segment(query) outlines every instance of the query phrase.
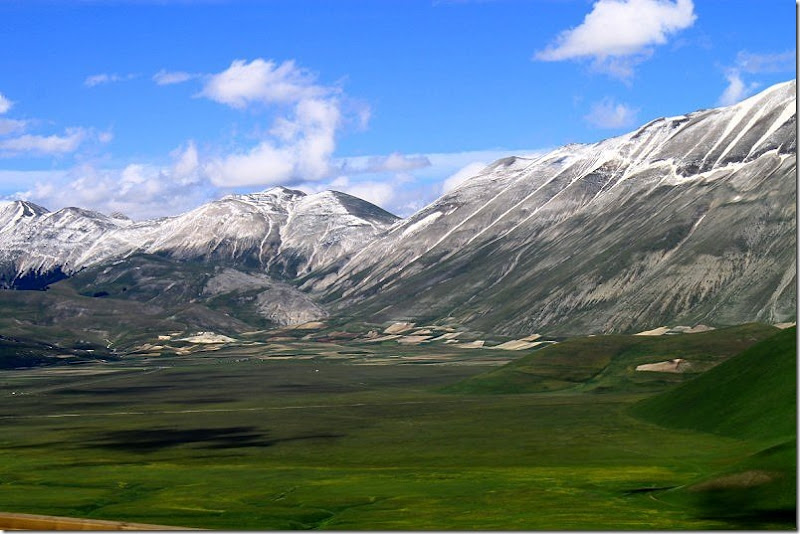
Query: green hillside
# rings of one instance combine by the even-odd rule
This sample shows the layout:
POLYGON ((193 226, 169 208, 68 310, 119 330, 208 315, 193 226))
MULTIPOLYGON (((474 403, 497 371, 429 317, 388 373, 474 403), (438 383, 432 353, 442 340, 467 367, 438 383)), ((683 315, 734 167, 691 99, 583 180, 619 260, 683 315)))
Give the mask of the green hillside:
POLYGON ((493 394, 528 393, 568 390, 603 392, 610 391, 650 392, 683 382, 711 368, 754 344, 775 334, 778 328, 756 323, 699 333, 662 336, 645 336, 623 335, 595 336, 572 339, 541 349, 494 370, 476 376, 447 388, 450 393, 493 394), (685 359, 691 366, 687 372, 677 373, 635 371, 638 365, 676 359, 685 359))
POLYGON ((633 407, 632 412, 639 417, 663 426, 702 431, 762 444, 762 449, 711 475, 660 495, 659 499, 676 504, 694 506, 703 517, 738 519, 743 528, 754 528, 767 522, 796 522, 797 454, 797 408, 797 389, 796 326, 759 343, 695 379, 665 393, 646 399, 633 407))
POLYGON ((774 439, 794 436, 796 432, 796 326, 783 331, 753 346, 744 352, 677 388, 665 393, 642 401, 632 410, 636 415, 661 425, 705 431, 738 438, 774 439))

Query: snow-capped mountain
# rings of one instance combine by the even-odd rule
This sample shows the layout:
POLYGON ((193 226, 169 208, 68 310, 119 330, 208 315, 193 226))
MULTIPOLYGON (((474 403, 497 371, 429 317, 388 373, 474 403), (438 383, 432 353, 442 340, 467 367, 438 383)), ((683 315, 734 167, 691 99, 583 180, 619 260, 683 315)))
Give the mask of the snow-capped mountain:
POLYGON ((796 81, 776 85, 736 105, 655 120, 629 134, 588 145, 569 145, 534 159, 510 158, 494 163, 456 189, 393 228, 359 252, 341 270, 334 285, 317 287, 357 316, 383 320, 451 318, 483 330, 514 334, 548 329, 575 332, 621 331, 682 321, 720 324, 753 321, 775 322, 795 317, 796 81))
POLYGON ((374 322, 397 320, 456 322, 477 330, 513 335, 542 331, 565 334, 641 330, 668 324, 733 324, 751 321, 778 322, 796 319, 796 82, 792 81, 772 87, 736 105, 655 120, 630 133, 594 144, 565 146, 535 159, 507 158, 493 164, 403 222, 370 203, 335 191, 310 195, 280 187, 253 194, 228 196, 179 216, 141 222, 73 208, 50 212, 29 202, 0 203, 0 285, 24 287, 78 273, 72 284, 81 295, 138 300, 170 310, 184 302, 213 304, 220 313, 213 321, 235 316, 237 306, 274 323, 284 324, 337 314, 374 322))
POLYGON ((137 254, 157 254, 179 259, 194 259, 259 268, 280 278, 294 278, 314 271, 327 269, 346 258, 360 246, 386 230, 397 220, 395 216, 363 200, 338 192, 328 191, 311 195, 277 186, 261 193, 228 196, 176 217, 134 222, 121 216, 109 217, 99 213, 75 208, 67 208, 54 212, 25 201, 10 202, 0 206, 0 259, 5 285, 12 286, 18 281, 33 276, 47 276, 56 273, 72 274, 84 268, 137 254))

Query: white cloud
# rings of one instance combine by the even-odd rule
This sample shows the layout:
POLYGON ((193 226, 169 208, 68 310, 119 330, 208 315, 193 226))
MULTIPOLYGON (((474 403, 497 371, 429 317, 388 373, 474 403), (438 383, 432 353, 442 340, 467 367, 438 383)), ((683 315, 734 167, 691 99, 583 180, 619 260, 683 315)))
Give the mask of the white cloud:
POLYGON ((84 85, 88 87, 96 87, 94 86, 117 82, 126 81, 133 79, 138 75, 134 74, 121 75, 114 73, 112 74, 102 73, 101 74, 89 75, 84 81, 84 85))
POLYGON ((494 149, 490 150, 485 150, 467 151, 447 153, 430 153, 425 155, 431 162, 432 168, 443 169, 448 169, 448 175, 453 173, 470 163, 477 162, 481 162, 487 165, 501 159, 513 156, 528 158, 535 158, 540 156, 551 149, 523 149, 515 150, 494 149))
POLYGON ((596 128, 605 129, 619 129, 634 126, 637 122, 637 115, 639 110, 631 107, 623 103, 617 103, 613 99, 607 98, 599 102, 595 102, 592 106, 590 112, 583 117, 589 124, 596 128))
POLYGON ((11 101, 1 93, 0 94, 0 114, 4 114, 5 113, 12 107, 13 103, 12 101, 11 101))
POLYGON ((244 60, 234 60, 228 69, 220 73, 209 76, 200 95, 235 108, 242 109, 253 103, 270 104, 292 104, 304 100, 329 96, 335 89, 317 85, 315 76, 305 69, 297 67, 293 60, 285 61, 279 65, 275 61, 258 58, 248 63, 244 60))
POLYGON ((170 85, 183 83, 199 77, 202 75, 181 71, 167 71, 163 69, 158 72, 151 77, 157 85, 170 85))
POLYGON ((313 182, 301 183, 295 187, 309 194, 330 190, 342 192, 362 199, 379 206, 395 214, 398 196, 403 196, 405 192, 396 186, 398 182, 391 179, 369 179, 357 178, 341 175, 330 181, 324 182, 313 182))
POLYGON ((336 160, 332 163, 337 170, 354 171, 349 175, 341 175, 331 181, 301 184, 299 187, 308 192, 313 192, 332 189, 355 195, 367 197, 386 210, 403 217, 408 216, 434 201, 443 194, 453 189, 458 183, 478 173, 487 165, 499 159, 511 156, 534 158, 546 152, 537 150, 485 150, 451 153, 435 153, 406 155, 402 156, 406 161, 428 161, 427 165, 404 171, 388 173, 379 168, 369 173, 363 171, 373 162, 387 161, 391 155, 350 157, 336 160))
POLYGON ((97 85, 108 83, 116 80, 113 78, 117 76, 115 75, 103 74, 89 75, 84 81, 84 85, 88 87, 93 87, 97 85))
POLYGON ((0 155, 32 154, 35 155, 54 155, 74 152, 86 138, 88 134, 87 130, 80 128, 67 128, 64 135, 53 135, 47 136, 26 134, 18 137, 0 140, 0 155))
POLYGON ((333 166, 341 172, 351 175, 373 173, 410 171, 416 176, 443 178, 451 175, 470 163, 480 162, 486 165, 499 159, 511 156, 534 157, 542 154, 542 150, 512 150, 493 149, 483 150, 442 153, 412 154, 401 154, 396 152, 388 155, 375 155, 338 158, 332 162, 333 166))
POLYGON ((486 167, 486 164, 482 162, 473 162, 468 164, 444 180, 442 184, 442 194, 447 193, 455 189, 465 181, 470 178, 476 175, 486 167))
POLYGON ((761 84, 754 82, 747 83, 742 80, 741 75, 738 69, 731 69, 725 74, 728 84, 718 100, 718 105, 726 106, 734 104, 746 98, 754 93, 761 84))
POLYGON ((105 213, 121 212, 137 220, 178 214, 192 209, 200 204, 220 197, 221 193, 204 182, 186 183, 174 174, 174 169, 144 164, 130 164, 122 168, 112 169, 103 169, 87 164, 65 171, 32 171, 8 174, 0 170, 0 183, 7 188, 16 184, 17 192, 7 197, 30 200, 53 210, 68 206, 76 206, 91 209, 105 213))
POLYGON ((370 121, 372 112, 370 106, 364 102, 352 101, 350 103, 356 118, 356 123, 359 130, 366 130, 370 121))
MULTIPOLYGON (((266 185, 293 185, 304 182, 328 179, 335 170, 330 161, 336 146, 336 137, 347 118, 342 111, 344 96, 338 88, 319 85, 314 75, 289 60, 279 64, 259 58, 248 63, 243 60, 236 60, 223 72, 208 76, 200 95, 237 109, 272 106, 278 108, 279 113, 269 130, 270 138, 262 140, 255 146, 237 153, 217 156, 209 159, 204 167, 213 184, 222 187, 232 187, 266 185)), ((358 123, 364 120, 369 111, 362 105, 353 107, 358 123)))
POLYGON ((594 60, 593 68, 619 78, 626 79, 632 75, 634 66, 652 54, 652 46, 666 44, 668 36, 691 26, 696 18, 692 0, 598 0, 581 25, 560 33, 553 43, 535 54, 533 58, 544 61, 558 61, 571 59, 590 58, 594 60))
POLYGON ((264 142, 244 153, 235 154, 213 159, 205 164, 204 169, 214 185, 221 187, 232 187, 280 185, 290 185, 294 167, 294 157, 290 150, 277 148, 268 142, 264 142))
POLYGON ((335 136, 340 120, 339 109, 335 102, 309 98, 298 103, 292 116, 277 120, 272 130, 277 139, 263 141, 246 152, 214 158, 207 163, 206 170, 213 184, 222 187, 232 187, 266 185, 291 185, 305 181, 315 181, 329 177, 333 170, 329 161, 335 148, 335 136))
POLYGON ((28 125, 28 121, 23 120, 11 119, 0 119, 0 136, 2 136, 22 131, 26 129, 28 125))

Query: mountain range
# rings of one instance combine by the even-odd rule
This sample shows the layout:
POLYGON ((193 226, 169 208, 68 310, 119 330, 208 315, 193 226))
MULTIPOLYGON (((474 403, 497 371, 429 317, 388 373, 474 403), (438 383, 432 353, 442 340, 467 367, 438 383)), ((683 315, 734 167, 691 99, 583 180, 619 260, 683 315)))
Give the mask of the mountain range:
POLYGON ((139 222, 74 207, 52 212, 27 201, 0 204, 0 284, 7 289, 41 289, 65 278, 84 296, 159 305, 171 310, 178 304, 203 306, 230 317, 229 328, 242 330, 254 324, 292 324, 331 315, 341 322, 413 321, 455 325, 509 336, 540 331, 563 334, 637 331, 669 323, 724 325, 753 321, 773 323, 796 319, 796 81, 772 87, 736 105, 655 120, 632 132, 594 144, 568 145, 535 158, 509 158, 497 161, 417 213, 403 220, 361 199, 333 191, 309 195, 282 187, 247 195, 231 195, 178 216, 139 222))
POLYGON ((352 196, 332 191, 310 195, 279 186, 260 193, 227 196, 178 216, 135 222, 120 214, 108 215, 73 207, 51 212, 40 206, 24 201, 9 202, 0 207, 0 267, 6 287, 15 288, 32 284, 35 279, 51 280, 58 276, 69 276, 91 266, 112 262, 137 254, 155 254, 179 260, 213 261, 259 269, 277 277, 287 279, 329 268, 346 260, 357 247, 387 230, 398 218, 376 206, 352 196))

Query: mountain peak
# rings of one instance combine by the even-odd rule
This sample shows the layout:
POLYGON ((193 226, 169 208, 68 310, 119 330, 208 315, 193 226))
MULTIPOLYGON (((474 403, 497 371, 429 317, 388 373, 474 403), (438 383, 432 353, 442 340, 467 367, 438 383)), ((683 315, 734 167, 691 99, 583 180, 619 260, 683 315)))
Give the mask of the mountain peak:
POLYGON ((340 206, 352 215, 370 220, 377 221, 386 224, 392 224, 398 220, 397 216, 367 201, 343 192, 332 190, 327 190, 307 196, 308 200, 329 201, 334 202, 340 206))
POLYGON ((293 189, 283 186, 275 186, 253 194, 258 195, 267 195, 280 196, 287 195, 293 197, 302 197, 307 195, 304 192, 299 190, 293 189))
POLYGON ((4 227, 15 224, 15 222, 28 221, 34 220, 38 217, 50 213, 47 209, 34 203, 23 200, 16 200, 0 204, 0 227, 4 227))
POLYGON ((24 200, 18 200, 13 203, 20 211, 20 216, 26 217, 44 214, 50 212, 47 209, 35 203, 24 200))

